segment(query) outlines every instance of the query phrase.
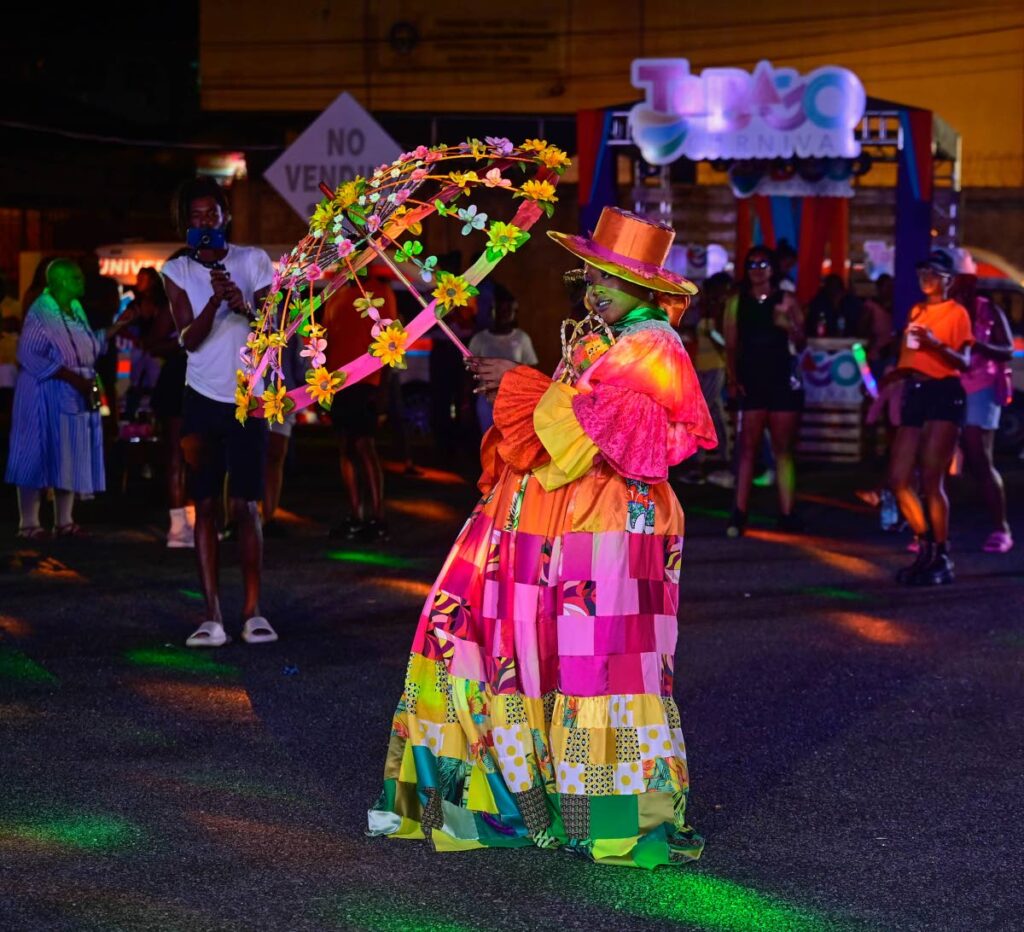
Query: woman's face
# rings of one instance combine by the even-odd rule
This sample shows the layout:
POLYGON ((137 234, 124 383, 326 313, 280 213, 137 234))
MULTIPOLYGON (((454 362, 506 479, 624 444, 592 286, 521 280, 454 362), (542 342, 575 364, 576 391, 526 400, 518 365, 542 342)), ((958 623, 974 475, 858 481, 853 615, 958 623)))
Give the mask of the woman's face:
POLYGON ((755 290, 769 287, 771 282, 772 270, 770 257, 766 254, 754 252, 747 257, 745 269, 750 284, 755 290))
POLYGON ((926 297, 944 296, 949 285, 950 280, 948 276, 944 276, 928 268, 918 270, 918 280, 920 289, 926 297))
POLYGON ((585 267, 584 280, 586 287, 586 295, 585 299, 587 307, 598 314, 607 324, 611 325, 617 322, 631 311, 640 306, 648 306, 653 303, 649 288, 626 281, 589 264, 585 267))

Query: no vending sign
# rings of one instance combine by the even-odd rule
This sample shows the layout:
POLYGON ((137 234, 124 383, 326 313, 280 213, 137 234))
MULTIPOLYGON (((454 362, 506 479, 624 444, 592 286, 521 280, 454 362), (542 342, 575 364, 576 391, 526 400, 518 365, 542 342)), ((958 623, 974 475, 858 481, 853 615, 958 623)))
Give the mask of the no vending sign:
POLYGON ((343 91, 265 172, 264 177, 304 220, 308 219, 322 197, 319 187, 321 180, 332 188, 357 176, 369 177, 379 165, 391 162, 401 154, 401 148, 350 94, 343 91))

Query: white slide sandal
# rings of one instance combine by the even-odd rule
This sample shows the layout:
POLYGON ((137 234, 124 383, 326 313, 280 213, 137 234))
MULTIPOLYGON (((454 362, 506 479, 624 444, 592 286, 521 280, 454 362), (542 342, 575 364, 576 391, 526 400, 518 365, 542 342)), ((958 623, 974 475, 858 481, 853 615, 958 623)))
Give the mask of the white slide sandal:
POLYGON ((278 636, 267 619, 261 616, 254 616, 246 621, 243 627, 242 634, 243 640, 251 644, 271 643, 278 640, 278 636))
POLYGON ((187 647, 194 648, 213 648, 222 646, 230 641, 221 622, 215 621, 205 621, 199 627, 185 642, 187 647))

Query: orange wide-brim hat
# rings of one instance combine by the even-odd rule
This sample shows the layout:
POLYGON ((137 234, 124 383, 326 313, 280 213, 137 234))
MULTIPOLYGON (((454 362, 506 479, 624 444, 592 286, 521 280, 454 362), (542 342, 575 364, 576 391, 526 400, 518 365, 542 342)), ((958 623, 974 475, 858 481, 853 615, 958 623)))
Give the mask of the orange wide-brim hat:
POLYGON ((590 237, 548 231, 548 236, 587 263, 615 276, 657 292, 679 295, 695 295, 699 290, 694 283, 666 268, 665 264, 675 237, 671 228, 615 207, 605 207, 601 214, 596 228, 590 237))

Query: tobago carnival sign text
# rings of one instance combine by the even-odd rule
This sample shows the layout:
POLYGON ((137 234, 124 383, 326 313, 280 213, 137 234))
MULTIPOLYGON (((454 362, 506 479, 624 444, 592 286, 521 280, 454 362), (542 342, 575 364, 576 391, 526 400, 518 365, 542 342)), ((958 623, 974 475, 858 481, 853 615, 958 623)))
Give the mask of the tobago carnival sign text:
POLYGON ((768 60, 759 62, 752 74, 737 68, 709 68, 697 75, 691 75, 687 59, 639 59, 632 62, 632 85, 645 91, 646 100, 634 106, 630 114, 631 135, 646 161, 652 164, 667 164, 683 156, 691 159, 856 158, 861 152, 852 132, 863 116, 866 100, 863 86, 855 74, 841 67, 825 66, 803 75, 790 68, 774 68, 768 60))

